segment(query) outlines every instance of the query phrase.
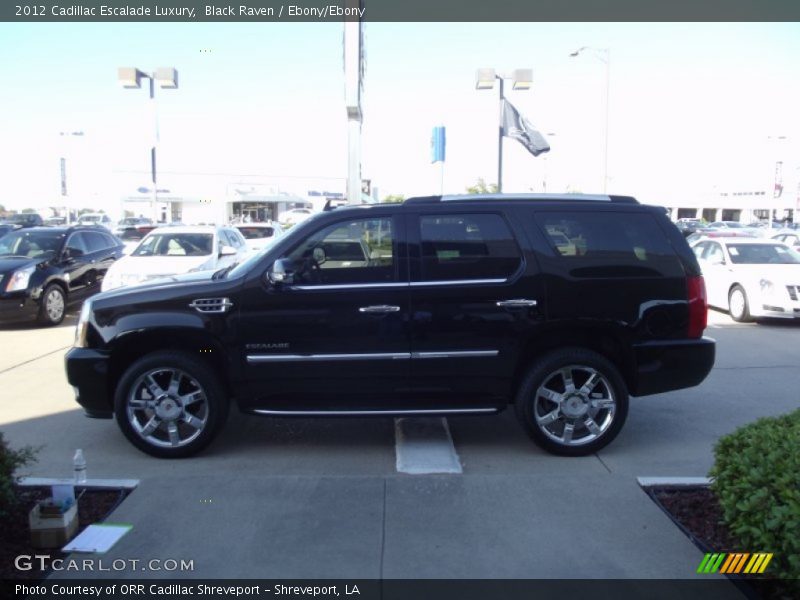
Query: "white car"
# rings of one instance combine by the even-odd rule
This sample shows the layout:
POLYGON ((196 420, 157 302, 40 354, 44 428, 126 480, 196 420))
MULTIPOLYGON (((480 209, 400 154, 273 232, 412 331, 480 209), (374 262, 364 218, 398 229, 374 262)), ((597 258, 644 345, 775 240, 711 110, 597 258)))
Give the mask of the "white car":
POLYGON ((254 223, 238 224, 235 226, 244 237, 248 247, 251 252, 256 252, 260 251, 272 243, 283 235, 284 229, 280 224, 271 222, 265 223, 254 223))
POLYGON ((108 215, 101 213, 85 213, 79 216, 78 225, 83 226, 100 226, 104 227, 110 231, 113 227, 113 222, 108 215))
POLYGON ((737 237, 733 238, 716 238, 701 240, 691 246, 700 264, 705 280, 709 305, 728 310, 734 321, 747 322, 759 317, 800 318, 800 254, 783 243, 772 240, 737 237))
POLYGON ((291 226, 299 223, 310 217, 312 214, 312 210, 307 208, 296 208, 283 212, 279 218, 279 222, 283 225, 287 225, 291 226))
POLYGON ((102 291, 146 282, 152 280, 193 271, 217 270, 241 261, 247 256, 248 251, 245 240, 239 231, 231 227, 197 226, 183 226, 158 228, 147 234, 130 254, 120 259, 110 267, 102 283, 102 291))

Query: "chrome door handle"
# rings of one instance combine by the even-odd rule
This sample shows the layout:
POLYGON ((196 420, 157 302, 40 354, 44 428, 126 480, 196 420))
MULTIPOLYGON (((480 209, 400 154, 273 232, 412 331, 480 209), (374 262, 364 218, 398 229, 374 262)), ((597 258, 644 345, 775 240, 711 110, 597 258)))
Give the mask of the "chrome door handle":
POLYGON ((506 308, 518 308, 533 307, 537 305, 537 301, 528 299, 513 299, 509 300, 499 301, 495 304, 499 307, 506 308))
POLYGON ((384 305, 375 305, 371 306, 361 307, 358 309, 360 313, 373 314, 384 314, 395 313, 400 311, 400 306, 384 305))

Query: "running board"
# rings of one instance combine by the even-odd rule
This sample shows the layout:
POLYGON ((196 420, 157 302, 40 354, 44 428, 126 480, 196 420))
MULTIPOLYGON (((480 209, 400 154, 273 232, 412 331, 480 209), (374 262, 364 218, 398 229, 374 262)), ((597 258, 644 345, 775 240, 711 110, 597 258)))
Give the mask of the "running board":
POLYGON ((448 409, 392 410, 331 410, 327 411, 321 410, 282 410, 260 409, 253 410, 252 413, 268 416, 385 416, 446 415, 477 414, 491 414, 500 412, 503 409, 497 408, 467 408, 463 409, 448 409))

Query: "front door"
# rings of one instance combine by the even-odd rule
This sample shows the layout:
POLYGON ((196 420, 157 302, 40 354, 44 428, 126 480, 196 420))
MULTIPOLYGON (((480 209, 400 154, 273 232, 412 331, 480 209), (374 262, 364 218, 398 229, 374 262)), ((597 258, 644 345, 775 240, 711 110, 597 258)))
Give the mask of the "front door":
POLYGON ((331 411, 381 410, 383 401, 388 408, 407 391, 410 359, 408 322, 409 296, 406 259, 399 252, 402 228, 398 220, 388 215, 343 219, 313 230, 280 257, 292 281, 274 284, 265 277, 244 287, 239 304, 241 349, 247 377, 255 403, 247 408, 285 412, 314 410, 331 411))

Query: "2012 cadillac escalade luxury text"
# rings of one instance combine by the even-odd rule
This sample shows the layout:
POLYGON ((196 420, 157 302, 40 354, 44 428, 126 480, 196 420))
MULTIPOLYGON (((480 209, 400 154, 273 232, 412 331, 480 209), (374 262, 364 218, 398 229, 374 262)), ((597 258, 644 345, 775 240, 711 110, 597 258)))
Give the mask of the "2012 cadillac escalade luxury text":
POLYGON ((707 310, 704 284, 698 264, 680 232, 659 209, 622 196, 493 195, 413 198, 402 203, 341 208, 306 219, 271 247, 235 266, 212 273, 193 273, 98 295, 83 304, 74 347, 66 356, 67 375, 86 414, 93 417, 115 417, 123 433, 137 448, 159 457, 186 457, 210 443, 225 422, 231 400, 246 413, 275 416, 489 414, 513 405, 521 423, 538 445, 552 453, 575 456, 592 453, 615 439, 627 416, 630 395, 643 396, 701 384, 714 364, 715 342, 703 336, 707 310))

